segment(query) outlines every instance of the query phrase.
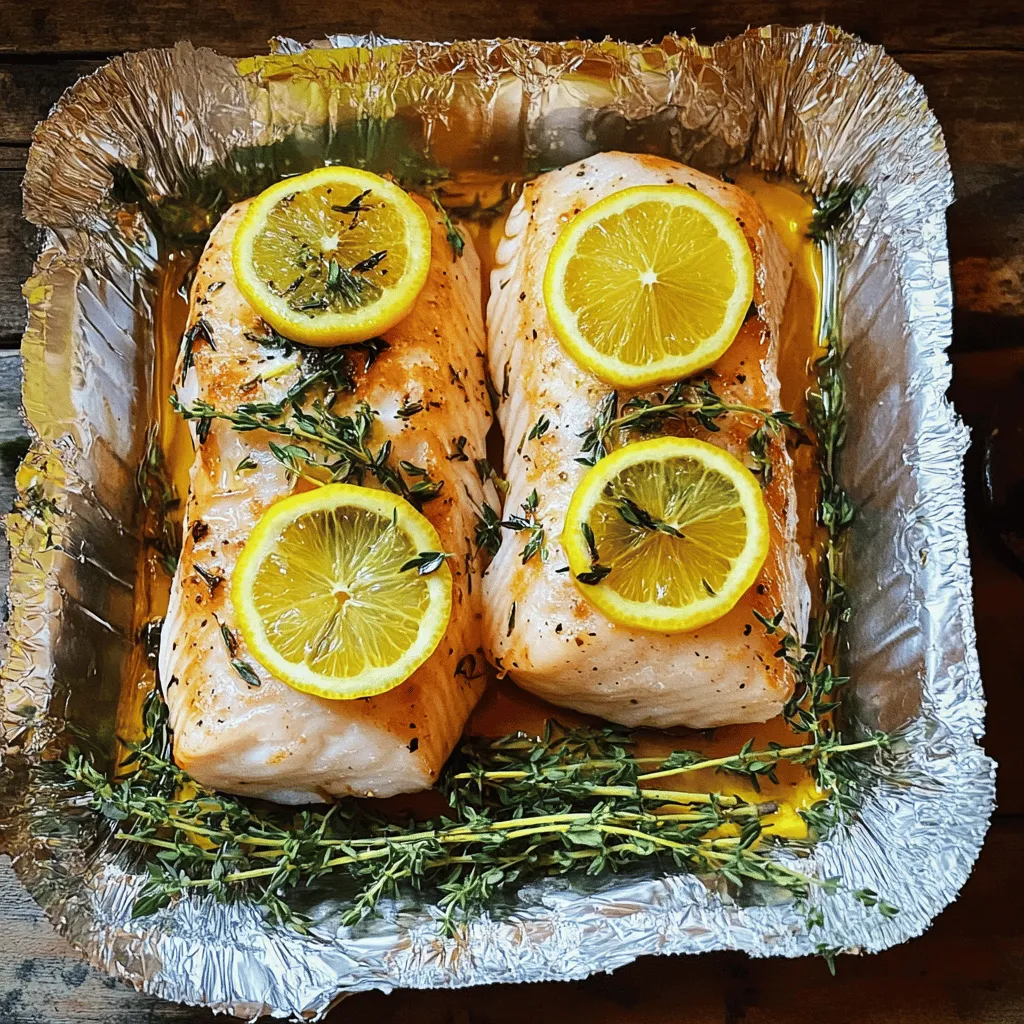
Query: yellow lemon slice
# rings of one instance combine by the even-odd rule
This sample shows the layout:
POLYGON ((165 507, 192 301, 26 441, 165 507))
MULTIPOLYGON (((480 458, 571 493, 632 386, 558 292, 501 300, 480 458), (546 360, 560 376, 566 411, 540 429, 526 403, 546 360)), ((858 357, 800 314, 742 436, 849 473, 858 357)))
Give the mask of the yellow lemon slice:
POLYGON ((550 323, 565 348, 580 365, 613 385, 635 388, 690 375, 713 364, 736 338, 753 298, 754 268, 749 246, 735 218, 718 204, 690 187, 666 185, 630 187, 604 198, 572 219, 559 235, 547 262, 543 290, 550 323))
POLYGON ((234 237, 231 255, 237 286, 254 310, 283 336, 308 344, 322 346, 360 342, 389 329, 408 314, 425 282, 430 262, 430 227, 425 213, 407 193, 390 181, 369 172, 334 165, 280 181, 252 200, 234 237))
POLYGON ((591 468, 576 489, 568 507, 561 541, 582 594, 613 621, 634 627, 668 632, 694 630, 726 614, 756 579, 770 548, 768 518, 758 479, 735 458, 718 447, 695 439, 667 437, 631 444, 613 452, 591 468))
POLYGON ((297 689, 331 699, 352 699, 382 693, 400 684, 431 655, 447 629, 452 603, 452 582, 437 533, 427 519, 402 498, 385 491, 344 484, 333 484, 287 497, 271 506, 259 521, 244 548, 232 576, 232 600, 239 627, 252 654, 268 672, 297 689), (411 561, 428 564, 407 568, 411 561), (428 552, 438 557, 420 558, 428 552))

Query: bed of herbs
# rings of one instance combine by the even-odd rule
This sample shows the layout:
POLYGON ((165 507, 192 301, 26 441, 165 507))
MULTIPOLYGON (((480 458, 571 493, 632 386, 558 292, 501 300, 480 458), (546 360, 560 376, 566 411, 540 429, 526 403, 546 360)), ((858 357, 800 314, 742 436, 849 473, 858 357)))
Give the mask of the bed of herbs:
MULTIPOLYGON (((772 886, 799 901, 811 929, 823 920, 813 892, 832 893, 843 887, 842 879, 814 877, 772 857, 779 845, 799 854, 856 811, 851 798, 857 756, 888 743, 884 734, 844 742, 834 713, 837 694, 846 680, 833 669, 838 636, 850 610, 842 579, 842 536, 855 514, 835 472, 846 429, 837 305, 835 236, 863 198, 863 190, 843 185, 818 202, 810 233, 822 248, 829 300, 822 325, 828 353, 817 363, 817 388, 809 396, 809 427, 816 443, 821 482, 818 518, 826 533, 820 601, 804 643, 784 630, 781 614, 761 622, 798 680, 783 713, 795 736, 790 747, 773 743, 714 758, 683 749, 661 758, 637 757, 632 734, 616 727, 565 728, 550 722, 545 735, 467 739, 447 764, 438 787, 451 804, 450 814, 427 821, 395 821, 363 801, 348 798, 325 808, 288 809, 205 790, 173 764, 167 712, 158 685, 144 703, 144 732, 111 779, 77 748, 70 749, 65 765, 70 785, 111 822, 113 833, 145 868, 148 877, 133 907, 134 916, 147 916, 192 890, 258 902, 271 920, 304 930, 308 923, 295 908, 297 892, 327 876, 344 875, 357 887, 342 919, 349 925, 374 912, 382 900, 419 890, 437 907, 443 932, 451 934, 496 892, 542 876, 622 873, 646 862, 653 870, 687 872, 735 891, 754 884, 772 886), (782 841, 767 832, 764 819, 778 809, 773 801, 752 802, 730 793, 663 789, 664 781, 709 769, 750 780, 772 779, 783 761, 804 765, 816 781, 822 799, 801 813, 809 828, 808 842, 782 841)), ((361 405, 351 417, 332 413, 330 395, 348 391, 385 343, 374 338, 362 346, 304 355, 302 378, 279 403, 249 403, 229 412, 198 403, 174 408, 196 424, 200 440, 214 418, 227 419, 236 431, 262 429, 278 435, 273 454, 297 474, 358 483, 367 475, 421 507, 439 488, 420 467, 392 461, 389 443, 372 448, 373 411, 361 405)), ((610 391, 581 440, 580 462, 592 466, 615 444, 688 415, 711 431, 726 414, 759 419, 750 441, 752 462, 767 480, 769 447, 800 426, 785 412, 725 405, 707 380, 680 381, 656 399, 620 402, 610 391)), ((146 516, 145 539, 160 564, 173 573, 178 547, 166 522, 177 499, 167 482, 153 430, 137 478, 146 516)), ((543 533, 529 507, 503 518, 486 504, 479 510, 476 543, 484 551, 496 551, 504 530, 529 531, 522 561, 543 550, 543 533)), ((213 343, 200 318, 185 337, 185 365, 195 344, 213 343)), ((887 917, 898 911, 872 891, 861 889, 852 894, 887 917)), ((271 333, 259 343, 289 351, 297 346, 271 333)), ((457 257, 463 240, 449 220, 449 240, 457 257)), ((477 675, 476 658, 470 654, 456 671, 477 675)), ((477 460, 481 478, 496 475, 484 460, 477 460)), ((466 458, 455 438, 452 458, 466 458)), ((143 631, 152 647, 156 627, 143 631)))

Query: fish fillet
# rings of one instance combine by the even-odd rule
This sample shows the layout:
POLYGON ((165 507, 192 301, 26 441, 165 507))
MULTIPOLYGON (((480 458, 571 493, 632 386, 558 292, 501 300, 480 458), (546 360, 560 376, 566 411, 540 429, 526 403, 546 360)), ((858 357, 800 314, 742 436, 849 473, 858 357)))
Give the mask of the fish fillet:
MULTIPOLYGON (((440 495, 422 508, 452 558, 453 610, 446 634, 432 656, 402 686, 366 700, 330 701, 297 691, 267 673, 247 650, 239 632, 237 658, 253 666, 262 685, 250 686, 233 667, 220 624, 236 629, 228 583, 240 552, 264 510, 294 489, 295 480, 270 453, 268 432, 238 433, 226 422, 214 420, 205 442, 198 446, 191 473, 182 549, 162 635, 159 666, 174 736, 174 757, 179 766, 209 788, 287 803, 317 801, 348 794, 384 796, 426 789, 434 783, 482 690, 483 677, 459 664, 469 654, 482 666, 479 570, 473 550, 473 512, 466 499, 478 505, 485 496, 472 459, 482 457, 491 413, 487 396, 479 260, 468 238, 461 258, 455 260, 439 217, 429 204, 417 199, 432 223, 432 258, 428 279, 410 315, 384 336, 389 346, 357 381, 356 394, 340 398, 333 410, 343 415, 364 400, 378 413, 370 446, 392 441, 392 461, 407 460, 445 483, 440 495), (423 411, 399 418, 399 408, 421 402, 423 411), (197 568, 225 580, 211 587, 197 568), (236 470, 246 456, 256 468, 236 470), (465 462, 454 443, 464 437, 465 462)), ((233 206, 214 231, 199 264, 191 294, 190 325, 204 316, 215 348, 196 340, 193 364, 178 394, 186 404, 200 398, 225 411, 245 402, 278 401, 300 376, 301 368, 289 368, 296 358, 258 343, 268 330, 237 290, 231 267, 231 242, 248 203, 233 206)))
MULTIPOLYGON (((779 409, 778 338, 792 268, 780 239, 757 202, 741 189, 670 161, 652 156, 608 152, 543 175, 528 185, 508 217, 496 255, 487 314, 491 375, 503 396, 498 415, 505 436, 504 471, 510 487, 504 508, 515 513, 535 487, 549 556, 521 563, 524 534, 508 534, 485 575, 485 643, 490 658, 520 686, 551 702, 630 726, 707 728, 730 723, 765 721, 779 713, 793 686, 790 668, 776 656, 777 638, 768 637, 753 611, 770 618, 782 609, 787 626, 801 635, 806 627, 808 595, 804 563, 796 539, 796 501, 792 463, 784 444, 773 443, 770 455, 775 477, 764 491, 771 525, 771 550, 760 576, 731 612, 697 631, 672 634, 647 632, 615 624, 591 606, 563 568, 568 562, 558 540, 570 497, 587 469, 579 463, 581 437, 610 388, 578 366, 560 345, 547 318, 542 289, 546 261, 559 231, 572 217, 601 198, 626 187, 674 183, 692 186, 730 211, 741 225, 752 251, 756 270, 755 311, 713 370, 712 384, 725 401, 772 410, 779 409), (540 438, 526 436, 542 415, 551 425, 540 438)), ((729 414, 712 435, 687 422, 672 429, 709 440, 749 462, 747 441, 758 422, 729 414)))

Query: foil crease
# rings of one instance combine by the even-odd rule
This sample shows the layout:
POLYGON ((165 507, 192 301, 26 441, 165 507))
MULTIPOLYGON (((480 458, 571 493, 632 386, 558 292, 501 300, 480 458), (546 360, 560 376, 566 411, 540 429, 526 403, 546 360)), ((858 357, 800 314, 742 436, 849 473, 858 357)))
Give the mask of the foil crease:
POLYGON ((951 299, 944 216, 953 191, 942 135, 920 86, 880 49, 826 26, 758 29, 708 48, 674 36, 655 46, 510 40, 440 44, 332 37, 309 47, 278 39, 273 56, 238 62, 188 44, 117 58, 71 89, 36 133, 25 182, 25 215, 45 230, 45 249, 25 290, 31 315, 24 341, 24 403, 35 444, 19 475, 20 504, 6 523, 12 550, 10 642, 2 677, 5 746, 0 835, 19 875, 56 925, 92 962, 146 992, 243 1016, 318 1017, 344 992, 580 978, 647 954, 739 949, 756 956, 809 954, 821 946, 873 952, 920 934, 963 886, 981 846, 994 802, 994 764, 981 749, 984 707, 974 636, 961 476, 968 433, 947 402, 951 299), (900 741, 864 766, 857 817, 819 845, 800 869, 875 890, 901 909, 890 921, 845 895, 818 897, 825 924, 810 933, 798 909, 769 899, 738 902, 684 875, 532 884, 493 908, 458 939, 441 939, 429 904, 391 903, 382 918, 342 929, 330 899, 317 904, 312 935, 267 926, 252 906, 186 898, 152 918, 132 921, 129 908, 143 879, 119 862, 97 817, 59 785, 58 759, 76 734, 87 730, 110 746, 123 659, 129 647, 135 551, 133 475, 143 445, 154 343, 152 309, 157 241, 149 215, 168 197, 186 197, 201 215, 211 168, 227 175, 244 196, 288 169, 306 169, 349 145, 357 117, 399 127, 441 164, 454 136, 476 140, 463 165, 525 175, 609 148, 652 151, 710 170, 741 159, 802 178, 818 193, 846 180, 869 185, 870 195, 838 246, 838 275, 850 427, 841 473, 859 511, 850 539, 849 716, 853 729, 900 729, 900 741), (126 207, 115 193, 124 167, 145 183, 144 203, 126 207))

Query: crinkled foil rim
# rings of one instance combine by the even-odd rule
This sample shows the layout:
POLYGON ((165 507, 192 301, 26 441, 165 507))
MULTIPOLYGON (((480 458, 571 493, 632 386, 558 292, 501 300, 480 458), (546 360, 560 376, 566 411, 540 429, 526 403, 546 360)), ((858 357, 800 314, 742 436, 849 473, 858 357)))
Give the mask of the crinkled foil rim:
POLYGON ((802 956, 824 946, 876 952, 920 933, 959 892, 980 849, 994 801, 994 764, 981 750, 984 704, 975 649, 962 487, 966 431, 947 403, 951 299, 944 216, 953 188, 941 133, 920 86, 878 48, 824 26, 759 29, 708 48, 677 37, 646 47, 607 43, 540 44, 520 40, 399 44, 337 37, 316 46, 363 45, 340 64, 287 40, 277 42, 280 55, 244 65, 188 44, 116 58, 68 92, 36 134, 25 182, 25 213, 46 231, 46 247, 25 290, 31 314, 23 345, 25 410, 36 442, 18 477, 22 502, 6 524, 12 550, 10 643, 2 678, 5 740, 2 837, 19 875, 56 925, 92 962, 147 992, 240 1015, 319 1016, 339 994, 362 990, 580 978, 648 954, 740 949, 755 955, 802 956), (500 141, 502 105, 510 85, 518 90, 511 147, 527 162, 570 161, 608 144, 657 151, 709 169, 747 156, 756 166, 799 176, 818 192, 846 180, 870 185, 870 195, 839 248, 850 426, 842 476, 860 511, 849 551, 851 716, 859 728, 906 726, 900 742, 865 766, 858 817, 818 846, 800 868, 880 892, 901 911, 890 921, 846 895, 820 899, 824 924, 809 934, 804 915, 790 904, 739 903, 685 875, 531 885, 474 923, 459 940, 440 939, 431 907, 406 902, 354 930, 338 928, 328 902, 312 937, 265 926, 256 908, 189 898, 145 920, 131 921, 130 907, 141 880, 117 860, 91 814, 57 787, 53 761, 65 750, 83 702, 111 707, 110 670, 124 654, 134 566, 132 483, 152 332, 153 233, 111 198, 113 167, 137 168, 157 197, 189 190, 207 167, 229 164, 235 152, 289 137, 319 141, 354 110, 385 119, 411 103, 441 135, 452 107, 472 96, 482 137, 500 141))

